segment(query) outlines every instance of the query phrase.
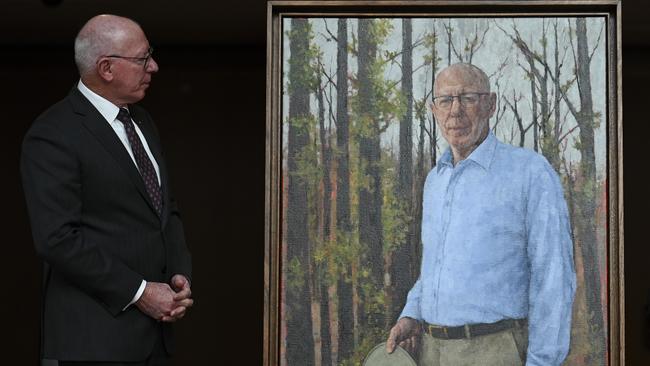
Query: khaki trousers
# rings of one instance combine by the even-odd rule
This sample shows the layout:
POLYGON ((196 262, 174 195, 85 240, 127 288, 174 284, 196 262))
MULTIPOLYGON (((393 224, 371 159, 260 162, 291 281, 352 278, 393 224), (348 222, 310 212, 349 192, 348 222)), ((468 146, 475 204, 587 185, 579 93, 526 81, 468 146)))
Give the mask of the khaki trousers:
POLYGON ((495 333, 467 339, 450 340, 434 338, 428 334, 423 333, 418 366, 524 366, 528 341, 527 327, 516 327, 495 333))

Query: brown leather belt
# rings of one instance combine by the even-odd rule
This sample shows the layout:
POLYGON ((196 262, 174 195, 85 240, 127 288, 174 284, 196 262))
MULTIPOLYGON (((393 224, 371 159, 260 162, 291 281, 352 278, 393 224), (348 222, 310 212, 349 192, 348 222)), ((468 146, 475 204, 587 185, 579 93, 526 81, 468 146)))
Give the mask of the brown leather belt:
POLYGON ((488 323, 468 324, 460 326, 456 326, 450 327, 440 326, 423 322, 424 331, 435 338, 444 339, 456 339, 471 338, 494 333, 516 327, 524 327, 527 323, 526 319, 506 319, 493 323, 488 323))

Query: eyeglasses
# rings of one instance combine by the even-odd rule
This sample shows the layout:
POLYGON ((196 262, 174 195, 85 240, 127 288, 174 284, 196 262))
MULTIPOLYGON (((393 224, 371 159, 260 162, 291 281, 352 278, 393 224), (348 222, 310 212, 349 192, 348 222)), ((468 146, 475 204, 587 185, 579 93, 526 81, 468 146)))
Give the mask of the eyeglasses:
POLYGON ((154 51, 153 47, 149 47, 148 51, 145 57, 130 57, 118 55, 108 55, 104 57, 115 58, 125 59, 127 60, 143 66, 144 69, 146 69, 149 61, 151 59, 153 51, 154 51))
POLYGON ((454 98, 458 98, 460 105, 467 107, 475 106, 479 101, 481 96, 491 94, 489 93, 481 93, 478 92, 474 93, 464 93, 456 95, 444 95, 433 98, 433 102, 436 107, 440 109, 448 109, 452 106, 454 98))

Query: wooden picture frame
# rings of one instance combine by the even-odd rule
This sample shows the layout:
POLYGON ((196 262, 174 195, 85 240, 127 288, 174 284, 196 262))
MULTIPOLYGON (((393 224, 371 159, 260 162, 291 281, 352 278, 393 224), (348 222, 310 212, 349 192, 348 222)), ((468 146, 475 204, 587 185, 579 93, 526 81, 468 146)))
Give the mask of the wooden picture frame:
POLYGON ((400 249, 408 264, 398 270, 406 275, 409 289, 417 277, 421 252, 419 228, 423 179, 421 169, 430 169, 447 147, 442 137, 431 133, 436 127, 431 118, 432 76, 448 65, 459 61, 475 64, 486 72, 498 100, 496 115, 489 122, 495 136, 502 141, 540 152, 557 169, 570 213, 577 285, 573 306, 570 351, 563 365, 624 365, 623 204, 623 168, 621 58, 621 4, 620 0, 510 1, 403 1, 269 1, 267 7, 267 68, 264 299, 264 365, 317 365, 362 364, 366 353, 388 335, 405 300, 394 273, 400 249), (360 85, 357 52, 359 46, 358 19, 369 19, 378 38, 373 60, 376 94, 384 98, 373 106, 380 111, 374 153, 358 148, 368 142, 362 130, 364 114, 358 111, 360 85), (381 245, 372 255, 365 239, 359 237, 368 210, 380 210, 378 235, 381 245), (408 167, 411 173, 399 173, 400 120, 410 113, 411 123, 408 167), (338 85, 346 82, 347 143, 338 140, 338 85), (380 204, 359 207, 363 194, 372 195, 368 175, 382 175, 380 204), (346 19, 345 72, 339 80, 337 19, 346 19), (411 94, 400 88, 405 42, 411 43, 411 94), (402 174, 411 174, 406 196, 398 196, 402 174), (339 186, 339 179, 341 165, 347 165, 347 187, 339 186), (336 200, 347 191, 349 207, 342 212, 336 200), (347 286, 353 300, 339 300, 337 290, 347 286), (354 339, 344 347, 338 341, 344 328, 354 339), (299 360, 287 358, 287 347, 307 355, 299 360), (411 38, 405 38, 402 19, 410 19, 411 38), (588 48, 587 60, 578 56, 579 41, 588 48), (293 326, 303 328, 295 334, 291 346, 286 343, 293 326), (362 314, 376 310, 386 315, 379 320, 362 314), (338 321, 342 310, 355 314, 343 317, 349 322, 338 321), (587 74, 578 75, 583 64, 589 65, 587 74), (363 160, 363 154, 374 154, 374 161, 363 160), (290 110, 292 103, 303 111, 290 110), (354 304, 346 311, 341 304, 354 304), (291 48, 292 41, 303 48, 291 48), (373 174, 367 166, 377 166, 373 174))

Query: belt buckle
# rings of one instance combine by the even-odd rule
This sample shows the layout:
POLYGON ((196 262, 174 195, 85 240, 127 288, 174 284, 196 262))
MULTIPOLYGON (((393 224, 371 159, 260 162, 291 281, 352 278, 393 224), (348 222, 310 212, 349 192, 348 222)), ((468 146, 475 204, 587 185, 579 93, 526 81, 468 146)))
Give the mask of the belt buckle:
POLYGON ((442 330, 443 334, 444 334, 445 338, 449 339, 448 328, 449 327, 432 324, 427 324, 429 331, 429 333, 433 333, 432 329, 441 330, 442 330))
POLYGON ((472 334, 471 336, 470 326, 469 324, 465 324, 464 326, 465 336, 467 339, 471 339, 472 334))

